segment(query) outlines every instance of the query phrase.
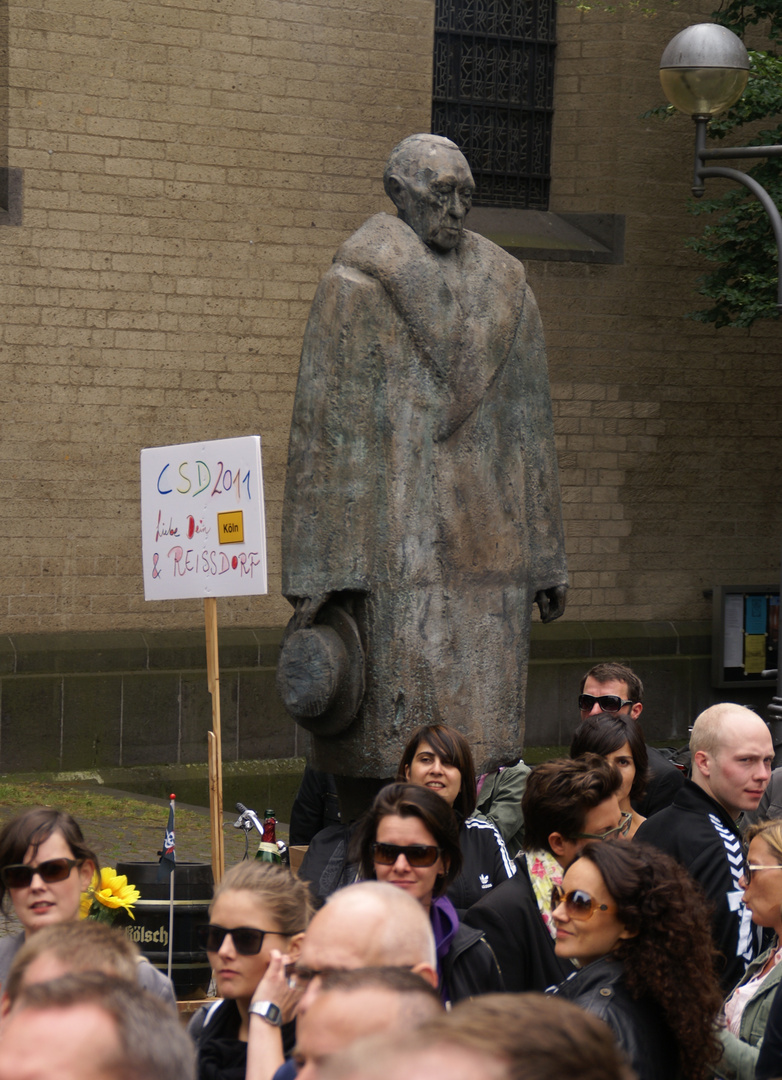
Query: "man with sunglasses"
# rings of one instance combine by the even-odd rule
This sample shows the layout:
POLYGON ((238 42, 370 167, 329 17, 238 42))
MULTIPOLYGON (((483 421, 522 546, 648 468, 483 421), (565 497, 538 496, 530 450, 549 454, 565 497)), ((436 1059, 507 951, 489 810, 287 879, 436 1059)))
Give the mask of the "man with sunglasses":
MULTIPOLYGON (((581 680, 579 698, 579 708, 581 719, 605 712, 617 715, 631 715, 640 725, 640 717, 643 710, 643 683, 632 669, 622 664, 614 662, 603 662, 592 667, 581 680)), ((671 763, 658 749, 647 744, 648 776, 644 797, 633 803, 634 809, 643 817, 648 817, 670 805, 684 781, 684 773, 671 763)))
POLYGON ((687 780, 671 805, 642 824, 635 838, 652 844, 676 858, 700 884, 713 906, 712 930, 715 943, 725 962, 718 974, 726 994, 736 984, 747 966, 760 951, 760 934, 742 900, 743 890, 740 882, 746 866, 742 836, 737 821, 743 812, 756 809, 768 784, 774 752, 767 724, 753 711, 735 703, 714 704, 698 716, 691 731, 692 780, 687 780))
POLYGON ((516 858, 517 874, 494 889, 469 909, 463 921, 468 925, 481 930, 496 956, 507 992, 542 991, 568 977, 575 968, 555 955, 553 924, 550 919, 552 885, 561 883, 563 872, 588 840, 625 836, 633 819, 620 810, 617 794, 622 782, 619 770, 599 755, 587 754, 579 758, 544 762, 532 770, 522 802, 525 825, 525 851, 516 858))

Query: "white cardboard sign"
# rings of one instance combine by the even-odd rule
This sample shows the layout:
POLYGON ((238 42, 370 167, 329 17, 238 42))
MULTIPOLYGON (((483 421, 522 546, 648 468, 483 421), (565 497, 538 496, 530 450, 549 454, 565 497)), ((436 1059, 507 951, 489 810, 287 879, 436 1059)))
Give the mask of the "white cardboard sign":
POLYGON ((141 508, 144 596, 150 600, 265 594, 267 590, 267 566, 260 435, 143 449, 141 453, 141 508))

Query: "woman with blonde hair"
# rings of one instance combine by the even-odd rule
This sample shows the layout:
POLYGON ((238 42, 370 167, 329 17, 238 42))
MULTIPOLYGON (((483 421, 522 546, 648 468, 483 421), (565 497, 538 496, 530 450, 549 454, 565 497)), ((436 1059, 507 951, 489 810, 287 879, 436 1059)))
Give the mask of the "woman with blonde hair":
POLYGON ((772 1002, 782 977, 782 834, 782 820, 775 819, 753 825, 748 831, 746 839, 749 845, 747 866, 741 882, 744 888, 743 898, 755 925, 774 930, 774 939, 770 947, 750 964, 741 980, 726 1000, 724 1007, 725 1027, 720 1036, 723 1046, 723 1055, 714 1073, 726 1080, 754 1080, 756 1065, 772 1002))
POLYGON ((207 951, 220 1001, 196 1014, 188 1030, 198 1046, 198 1080, 240 1080, 271 1077, 293 1048, 295 996, 285 980, 285 965, 296 958, 312 912, 309 889, 284 866, 253 861, 242 862, 228 870, 214 892, 209 924, 199 928, 200 943, 207 951))

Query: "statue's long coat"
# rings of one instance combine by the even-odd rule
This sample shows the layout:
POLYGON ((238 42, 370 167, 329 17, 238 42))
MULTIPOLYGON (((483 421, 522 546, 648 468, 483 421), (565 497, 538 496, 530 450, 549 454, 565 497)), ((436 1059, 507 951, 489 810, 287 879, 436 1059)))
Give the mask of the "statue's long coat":
POLYGON ((316 292, 305 336, 291 430, 282 533, 283 593, 290 601, 326 592, 358 594, 357 614, 366 646, 367 684, 361 712, 342 736, 314 739, 317 766, 336 773, 380 777, 394 774, 405 741, 415 726, 441 718, 469 736, 478 762, 518 753, 522 740, 531 605, 536 591, 567 582, 549 387, 541 320, 521 263, 479 235, 466 231, 456 251, 436 254, 401 220, 381 213, 368 221, 342 246, 316 292))

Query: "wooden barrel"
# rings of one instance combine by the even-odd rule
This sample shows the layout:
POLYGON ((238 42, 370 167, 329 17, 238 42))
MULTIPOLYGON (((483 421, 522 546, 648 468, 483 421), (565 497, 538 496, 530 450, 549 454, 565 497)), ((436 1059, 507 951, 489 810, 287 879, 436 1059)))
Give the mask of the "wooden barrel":
MULTIPOLYGON (((208 909, 213 893, 213 878, 211 864, 177 862, 174 877, 174 897, 172 979, 178 1000, 186 1000, 206 993, 212 975, 206 952, 198 948, 195 927, 208 923, 208 909)), ((129 883, 136 886, 141 896, 134 906, 135 921, 122 911, 116 922, 153 965, 166 974, 168 965, 170 876, 165 872, 162 880, 158 880, 159 862, 117 862, 117 875, 126 875, 129 883)))

